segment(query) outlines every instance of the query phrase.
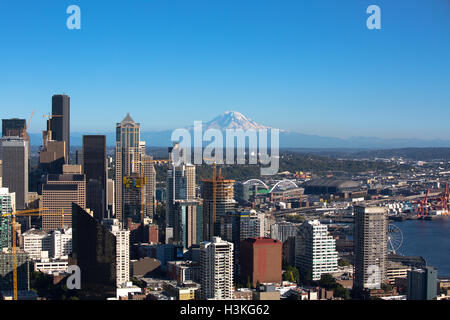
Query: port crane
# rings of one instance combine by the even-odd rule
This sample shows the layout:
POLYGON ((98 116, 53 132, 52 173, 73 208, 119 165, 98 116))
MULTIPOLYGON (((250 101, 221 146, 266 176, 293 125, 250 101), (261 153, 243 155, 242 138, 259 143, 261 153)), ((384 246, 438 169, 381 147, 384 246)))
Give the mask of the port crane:
POLYGON ((441 193, 430 197, 430 189, 427 189, 426 193, 423 199, 418 202, 417 213, 418 218, 422 219, 430 214, 430 209, 433 210, 440 211, 440 214, 445 216, 449 215, 449 196, 448 181, 445 185, 444 191, 441 193))

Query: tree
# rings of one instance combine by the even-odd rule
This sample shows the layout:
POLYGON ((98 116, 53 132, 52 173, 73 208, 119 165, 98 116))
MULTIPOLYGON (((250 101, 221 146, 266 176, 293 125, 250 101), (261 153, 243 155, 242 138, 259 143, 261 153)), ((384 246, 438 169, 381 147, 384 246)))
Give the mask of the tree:
POLYGON ((333 291, 333 295, 336 297, 340 297, 346 300, 350 299, 350 294, 348 289, 344 288, 341 284, 337 284, 335 289, 333 291))
POLYGON ((339 259, 338 262, 338 266, 343 267, 349 266, 351 265, 347 260, 343 259, 339 259))
POLYGON ((319 283, 320 287, 324 288, 328 290, 333 289, 335 288, 337 284, 335 279, 332 275, 328 274, 322 274, 319 283))
POLYGON ((288 281, 296 283, 300 281, 300 274, 298 269, 294 266, 287 265, 285 272, 283 274, 283 279, 284 281, 288 281))

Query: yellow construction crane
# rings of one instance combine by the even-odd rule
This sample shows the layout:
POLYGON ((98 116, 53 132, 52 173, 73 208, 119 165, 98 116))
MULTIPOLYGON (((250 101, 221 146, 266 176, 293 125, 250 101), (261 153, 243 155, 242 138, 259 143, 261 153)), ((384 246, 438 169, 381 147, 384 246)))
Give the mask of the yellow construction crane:
MULTIPOLYGON (((52 213, 44 214, 40 212, 50 210, 45 208, 41 208, 39 209, 33 209, 18 211, 14 211, 13 213, 9 213, 1 214, 2 217, 6 217, 11 216, 12 218, 12 244, 13 266, 13 300, 18 300, 17 293, 18 289, 17 274, 17 259, 16 228, 16 216, 32 216, 55 215, 62 215, 64 222, 64 210, 60 213, 52 213)), ((70 213, 66 215, 71 215, 70 213)))
POLYGON ((33 110, 33 111, 26 126, 26 127, 22 133, 22 137, 25 138, 27 136, 29 127, 30 127, 31 121, 33 117, 36 110, 33 110))
POLYGON ((147 184, 146 178, 143 171, 144 163, 153 163, 153 160, 148 160, 142 161, 144 160, 140 160, 138 161, 134 161, 132 162, 133 164, 138 163, 140 164, 140 168, 141 192, 141 206, 140 210, 141 216, 141 222, 145 221, 144 220, 144 211, 143 190, 143 186, 147 184))
MULTIPOLYGON (((45 114, 42 116, 48 118, 47 122, 48 124, 48 130, 51 134, 51 120, 56 117, 63 117, 63 115, 52 115, 50 112, 49 114, 45 114)), ((50 139, 51 141, 52 137, 50 134, 50 139)))

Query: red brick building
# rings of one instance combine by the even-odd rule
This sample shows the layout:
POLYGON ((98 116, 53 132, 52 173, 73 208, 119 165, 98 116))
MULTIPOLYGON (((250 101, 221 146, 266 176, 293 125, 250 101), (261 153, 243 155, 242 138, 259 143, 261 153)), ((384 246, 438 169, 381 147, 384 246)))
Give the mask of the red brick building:
POLYGON ((249 278, 254 287, 258 283, 274 283, 282 281, 282 243, 278 240, 267 238, 249 238, 241 241, 240 252, 240 261, 241 279, 245 281, 249 278))

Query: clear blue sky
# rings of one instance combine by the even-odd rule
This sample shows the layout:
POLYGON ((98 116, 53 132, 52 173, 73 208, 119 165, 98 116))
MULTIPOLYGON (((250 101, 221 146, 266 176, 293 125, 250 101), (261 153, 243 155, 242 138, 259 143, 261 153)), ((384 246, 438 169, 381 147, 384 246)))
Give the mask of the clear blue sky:
POLYGON ((227 110, 238 110, 259 123, 299 132, 342 137, 357 136, 437 138, 450 139, 450 0, 444 0, 192 0, 130 0, 126 1, 2 0, 0 7, 0 117, 27 117, 36 109, 30 132, 40 132, 44 127, 43 114, 50 111, 52 94, 64 92, 72 97, 71 131, 86 132, 114 131, 115 126, 128 112, 148 131, 192 125, 194 120, 208 120, 227 110), (380 5, 382 15, 382 30, 367 30, 366 25, 366 8, 371 4, 380 5), (82 30, 66 29, 66 8, 72 4, 81 6, 82 30))

